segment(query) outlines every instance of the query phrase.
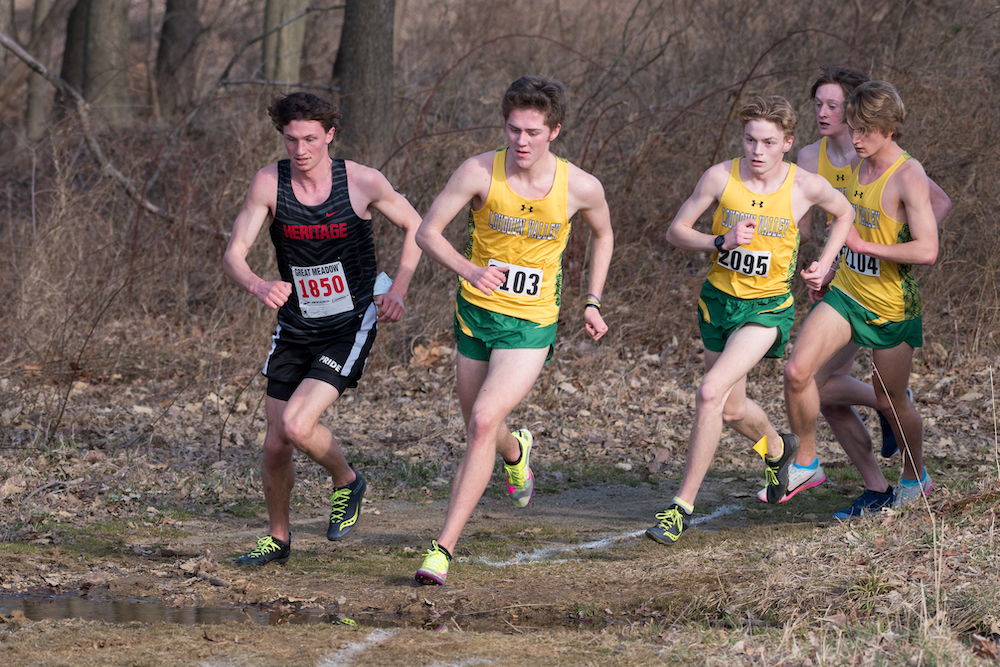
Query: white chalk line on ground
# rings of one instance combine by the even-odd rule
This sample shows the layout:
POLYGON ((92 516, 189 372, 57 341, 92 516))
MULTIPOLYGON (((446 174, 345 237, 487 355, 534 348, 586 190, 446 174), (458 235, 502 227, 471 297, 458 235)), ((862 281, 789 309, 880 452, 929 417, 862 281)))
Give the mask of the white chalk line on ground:
MULTIPOLYGON (((474 562, 480 563, 496 567, 503 567, 547 560, 552 556, 557 554, 575 551, 588 551, 601 550, 609 547, 614 543, 643 535, 646 530, 639 530, 612 536, 593 541, 580 544, 536 549, 530 552, 522 552, 505 561, 496 561, 486 558, 477 558, 474 562)), ((743 505, 721 505, 707 515, 697 517, 687 522, 689 527, 733 513, 743 508, 743 505)))
MULTIPOLYGON (((364 651, 391 638, 398 631, 392 630, 375 629, 362 641, 349 644, 338 651, 323 658, 318 662, 317 667, 350 667, 364 651)), ((443 662, 433 663, 428 667, 472 667, 478 665, 494 664, 495 660, 483 658, 471 658, 457 662, 443 662)))
POLYGON ((389 631, 381 629, 375 629, 362 641, 349 644, 338 651, 322 658, 318 663, 318 667, 348 667, 360 653, 373 646, 389 639, 395 634, 395 631, 389 631))

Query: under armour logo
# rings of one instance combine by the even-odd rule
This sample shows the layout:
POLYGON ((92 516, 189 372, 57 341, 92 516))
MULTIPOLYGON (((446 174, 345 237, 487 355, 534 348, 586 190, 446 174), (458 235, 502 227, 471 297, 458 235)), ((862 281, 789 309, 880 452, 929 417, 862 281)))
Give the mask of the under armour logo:
POLYGON ((844 181, 845 179, 845 175, 841 174, 836 174, 836 180, 839 181, 844 181))
POLYGON ((763 200, 759 201, 759 202, 756 200, 752 200, 752 207, 757 206, 758 206, 763 209, 763 200))
POLYGON ((860 192, 856 190, 855 189, 854 196, 859 198, 863 197, 863 192, 860 192))
POLYGON ((533 212, 533 206, 527 206, 524 204, 522 204, 521 209, 522 212, 526 211, 530 213, 533 212))

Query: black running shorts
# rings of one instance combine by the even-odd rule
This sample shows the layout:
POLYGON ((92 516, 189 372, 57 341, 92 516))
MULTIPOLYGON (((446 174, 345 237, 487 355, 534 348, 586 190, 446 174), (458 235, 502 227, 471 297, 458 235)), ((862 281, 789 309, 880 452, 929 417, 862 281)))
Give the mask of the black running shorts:
POLYGON ((368 308, 355 329, 339 329, 329 337, 319 337, 305 344, 282 340, 280 323, 272 337, 273 343, 261 373, 268 378, 267 396, 287 402, 302 380, 309 378, 316 379, 331 385, 341 394, 348 388, 357 387, 366 365, 377 331, 376 323, 377 309, 373 302, 368 308))

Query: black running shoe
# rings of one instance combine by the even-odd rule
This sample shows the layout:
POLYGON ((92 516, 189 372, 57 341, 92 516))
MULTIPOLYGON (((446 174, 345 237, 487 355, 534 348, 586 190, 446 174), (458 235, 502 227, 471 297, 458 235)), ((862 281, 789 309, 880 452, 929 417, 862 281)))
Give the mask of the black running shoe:
POLYGON ((765 473, 767 502, 772 504, 780 502, 784 497, 787 490, 789 469, 794 460, 799 448, 799 439, 795 434, 780 434, 784 447, 782 456, 776 460, 765 459, 766 466, 765 473))
POLYGON ((361 474, 355 471, 357 476, 355 481, 346 486, 335 488, 331 499, 332 507, 327 534, 328 540, 334 541, 342 539, 353 529, 357 522, 363 497, 366 490, 366 483, 361 474))
POLYGON ((235 560, 235 564, 246 565, 264 565, 270 562, 277 562, 282 564, 288 561, 290 553, 290 535, 288 542, 283 542, 269 535, 258 539, 257 546, 251 551, 235 560))
POLYGON ((671 545, 677 541, 683 532, 685 523, 683 518, 687 516, 683 509, 673 502, 664 512, 655 515, 658 520, 658 524, 649 528, 645 532, 646 536, 661 544, 671 545))

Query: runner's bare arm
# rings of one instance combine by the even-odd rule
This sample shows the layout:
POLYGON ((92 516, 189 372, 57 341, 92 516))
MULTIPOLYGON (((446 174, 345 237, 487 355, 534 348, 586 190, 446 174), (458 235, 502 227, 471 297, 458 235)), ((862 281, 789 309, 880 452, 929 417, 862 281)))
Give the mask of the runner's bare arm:
POLYGON ((416 243, 416 233, 421 221, 420 216, 406 198, 395 190, 384 175, 377 170, 349 161, 346 164, 351 186, 356 187, 369 203, 368 207, 373 208, 381 213, 393 224, 405 232, 404 240, 399 263, 392 286, 386 294, 376 296, 374 300, 378 310, 378 321, 388 323, 395 322, 401 319, 405 310, 404 300, 422 252, 416 243))
POLYGON ((244 289, 252 294, 261 302, 273 309, 279 308, 287 301, 292 289, 291 284, 280 280, 274 281, 265 281, 252 271, 246 260, 247 255, 268 217, 272 215, 276 205, 277 187, 277 166, 272 164, 258 171, 249 187, 244 206, 234 222, 232 234, 223 259, 223 269, 226 275, 244 289))
MULTIPOLYGON (((570 212, 577 209, 593 235, 589 281, 589 293, 601 299, 613 251, 614 241, 609 208, 603 187, 597 178, 572 165, 569 177, 569 202, 570 212)), ((594 308, 584 308, 585 329, 594 342, 600 339, 609 329, 599 309, 594 308)))
MULTIPOLYGON (((727 161, 710 167, 700 178, 692 194, 681 206, 667 230, 666 235, 667 241, 676 247, 686 250, 703 251, 714 251, 715 235, 694 230, 693 226, 704 212, 721 197, 729 177, 729 170, 731 163, 727 161)), ((735 230, 731 230, 726 236, 724 248, 730 250, 740 245, 734 237, 729 237, 735 230)))
POLYGON ((936 223, 940 225, 952 208, 952 203, 950 198, 938 184, 928 177, 930 189, 929 193, 931 205, 936 223))
MULTIPOLYGON (((897 194, 909 229, 911 240, 906 242, 886 245, 861 241, 858 248, 851 249, 878 259, 904 264, 915 264, 932 265, 936 261, 938 252, 938 231, 933 208, 931 202, 929 181, 921 165, 915 161, 908 161, 892 175, 886 187, 886 191, 893 189, 897 194)), ((883 192, 883 203, 887 194, 883 192)))
POLYGON ((467 280, 473 286, 488 296, 504 282, 506 270, 498 267, 478 267, 459 253, 443 235, 443 230, 471 200, 474 205, 483 203, 488 193, 491 179, 493 153, 486 153, 466 160, 453 174, 445 187, 432 204, 420 225, 416 238, 418 246, 434 260, 467 280))
POLYGON ((858 237, 853 228, 855 211, 843 194, 834 188, 822 177, 812 173, 803 173, 801 181, 804 193, 811 203, 834 217, 830 223, 828 236, 820 257, 800 273, 810 290, 821 291, 823 286, 823 282, 845 243, 851 235, 858 237))

